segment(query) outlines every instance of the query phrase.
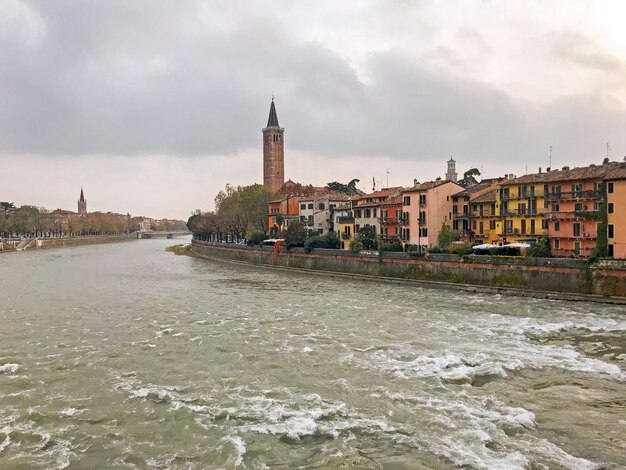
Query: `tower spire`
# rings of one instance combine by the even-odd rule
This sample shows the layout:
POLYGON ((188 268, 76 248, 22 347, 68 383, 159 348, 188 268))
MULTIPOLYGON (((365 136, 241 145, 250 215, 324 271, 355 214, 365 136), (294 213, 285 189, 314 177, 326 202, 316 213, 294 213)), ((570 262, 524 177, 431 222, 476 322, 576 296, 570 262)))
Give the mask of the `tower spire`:
POLYGON ((264 186, 268 188, 273 193, 277 193, 284 183, 284 129, 280 127, 277 116, 273 94, 272 98, 267 126, 262 130, 263 134, 263 166, 264 186))
POLYGON ((272 98, 267 126, 265 127, 280 127, 277 116, 276 109, 274 103, 274 97, 272 94, 272 98))

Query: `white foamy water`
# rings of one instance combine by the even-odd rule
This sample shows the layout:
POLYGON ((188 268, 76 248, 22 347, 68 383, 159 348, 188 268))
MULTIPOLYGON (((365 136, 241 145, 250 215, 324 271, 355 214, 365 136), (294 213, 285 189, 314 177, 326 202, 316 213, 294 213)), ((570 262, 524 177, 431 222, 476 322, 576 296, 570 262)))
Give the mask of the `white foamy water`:
POLYGON ((626 320, 623 307, 479 295, 279 272, 174 256, 162 250, 172 241, 148 240, 129 243, 1 255, 0 276, 8 281, 0 307, 0 468, 276 468, 567 469, 626 468, 623 406, 626 393, 626 320))

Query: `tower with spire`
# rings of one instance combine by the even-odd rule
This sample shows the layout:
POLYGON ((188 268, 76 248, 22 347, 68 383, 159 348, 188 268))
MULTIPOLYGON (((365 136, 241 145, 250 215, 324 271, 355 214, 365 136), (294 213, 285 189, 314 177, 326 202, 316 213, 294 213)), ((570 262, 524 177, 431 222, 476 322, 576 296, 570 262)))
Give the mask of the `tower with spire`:
POLYGON ((458 175, 456 169, 456 161, 451 157, 447 164, 446 180, 451 181, 456 183, 458 178, 458 175))
POLYGON ((263 136, 263 185, 275 194, 284 184, 284 129, 280 127, 278 120, 273 96, 272 98, 267 126, 262 130, 263 136))
POLYGON ((80 196, 78 202, 78 214, 81 215, 86 215, 87 213, 87 200, 86 202, 84 195, 82 187, 81 189, 80 196))

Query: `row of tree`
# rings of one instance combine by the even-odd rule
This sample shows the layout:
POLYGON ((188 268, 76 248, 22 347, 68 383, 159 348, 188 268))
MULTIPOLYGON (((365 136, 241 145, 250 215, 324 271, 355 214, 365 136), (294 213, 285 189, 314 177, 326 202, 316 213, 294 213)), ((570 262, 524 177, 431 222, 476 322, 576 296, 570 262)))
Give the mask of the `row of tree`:
POLYGON ((99 235, 123 233, 129 231, 130 217, 117 214, 96 212, 81 216, 77 214, 56 211, 52 213, 46 209, 28 205, 17 207, 12 203, 0 202, 0 238, 32 237, 46 237, 76 235, 99 235))
POLYGON ((268 204, 272 197, 272 193, 262 185, 255 184, 248 186, 238 186, 226 185, 225 189, 220 191, 215 198, 215 210, 209 212, 195 211, 188 221, 187 226, 193 233, 195 238, 203 240, 224 241, 237 241, 250 238, 259 233, 266 235, 269 229, 267 212, 268 204))

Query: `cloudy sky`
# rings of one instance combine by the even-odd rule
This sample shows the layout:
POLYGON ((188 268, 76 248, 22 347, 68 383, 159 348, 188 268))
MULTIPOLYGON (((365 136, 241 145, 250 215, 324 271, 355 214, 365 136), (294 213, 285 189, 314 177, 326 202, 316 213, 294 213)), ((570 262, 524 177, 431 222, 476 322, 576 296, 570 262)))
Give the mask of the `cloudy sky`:
POLYGON ((622 160, 626 154, 626 4, 622 0, 502 1, 318 0, 314 1, 74 0, 2 0, 0 11, 0 200, 73 210, 82 185, 91 210, 109 210, 162 217, 186 218, 194 208, 211 209, 213 196, 226 182, 244 185, 262 181, 261 129, 266 124, 271 96, 275 95, 280 124, 286 129, 286 177, 315 185, 360 178, 362 187, 369 189, 373 178, 394 186, 444 175, 445 161, 453 155, 461 172, 472 167, 482 168, 485 177, 532 172, 548 166, 549 146, 553 146, 552 167, 600 163, 609 149, 611 160, 622 160))

